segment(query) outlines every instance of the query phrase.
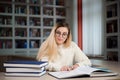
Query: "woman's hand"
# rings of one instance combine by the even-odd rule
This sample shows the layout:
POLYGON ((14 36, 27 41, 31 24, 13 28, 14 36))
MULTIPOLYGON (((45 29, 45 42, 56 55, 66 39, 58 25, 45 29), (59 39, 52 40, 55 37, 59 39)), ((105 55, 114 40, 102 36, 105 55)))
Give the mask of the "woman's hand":
POLYGON ((77 64, 76 64, 72 66, 64 66, 59 70, 62 71, 68 71, 76 69, 76 68, 80 66, 77 64))
POLYGON ((67 66, 63 66, 60 70, 61 71, 68 71, 72 70, 72 67, 67 66))
POLYGON ((76 64, 72 66, 72 70, 76 69, 76 68, 80 66, 77 64, 76 64))

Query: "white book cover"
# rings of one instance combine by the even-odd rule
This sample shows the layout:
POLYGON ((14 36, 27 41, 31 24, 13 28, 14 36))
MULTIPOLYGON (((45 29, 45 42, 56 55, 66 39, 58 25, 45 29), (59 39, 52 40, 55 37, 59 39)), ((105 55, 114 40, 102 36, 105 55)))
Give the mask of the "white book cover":
POLYGON ((45 71, 41 72, 7 72, 9 73, 5 72, 5 76, 12 76, 25 77, 39 77, 45 74, 47 72, 45 71))
POLYGON ((21 68, 11 67, 7 67, 6 70, 6 72, 43 72, 45 69, 45 67, 37 68, 28 68, 30 67, 26 68, 21 68))

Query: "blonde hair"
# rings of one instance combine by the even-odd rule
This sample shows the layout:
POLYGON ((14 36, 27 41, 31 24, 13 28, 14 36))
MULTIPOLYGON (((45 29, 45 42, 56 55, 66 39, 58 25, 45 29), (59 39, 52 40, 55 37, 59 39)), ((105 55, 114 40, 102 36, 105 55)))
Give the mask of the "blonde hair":
POLYGON ((58 47, 56 42, 55 39, 55 31, 60 27, 66 27, 68 30, 68 34, 67 38, 64 43, 64 47, 66 48, 70 46, 71 40, 72 38, 70 29, 68 24, 66 23, 57 23, 55 26, 54 25, 50 34, 46 40, 42 43, 40 48, 38 52, 37 59, 37 60, 41 60, 43 58, 41 57, 47 56, 49 61, 53 61, 57 58, 58 54, 58 50, 57 47, 58 47))

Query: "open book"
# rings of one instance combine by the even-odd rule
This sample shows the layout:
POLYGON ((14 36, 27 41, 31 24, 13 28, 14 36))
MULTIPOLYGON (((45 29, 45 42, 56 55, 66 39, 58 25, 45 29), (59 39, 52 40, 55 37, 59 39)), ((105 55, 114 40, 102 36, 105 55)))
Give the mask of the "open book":
POLYGON ((66 78, 79 77, 85 77, 83 76, 91 77, 104 76, 112 76, 117 75, 117 73, 113 73, 113 72, 107 69, 101 68, 95 68, 87 66, 83 66, 79 67, 73 70, 69 71, 65 71, 53 72, 49 72, 47 73, 57 78, 66 78))

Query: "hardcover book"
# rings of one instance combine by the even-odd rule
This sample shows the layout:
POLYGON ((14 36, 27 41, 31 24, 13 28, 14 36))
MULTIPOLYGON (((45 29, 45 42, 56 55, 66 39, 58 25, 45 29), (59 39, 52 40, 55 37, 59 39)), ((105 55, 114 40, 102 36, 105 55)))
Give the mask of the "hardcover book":
POLYGON ((18 61, 8 61, 3 64, 6 70, 5 75, 8 76, 41 76, 46 73, 45 67, 48 63, 45 61, 28 61, 24 60, 26 61, 20 60, 18 61))
POLYGON ((6 72, 5 75, 8 76, 17 76, 21 77, 19 76, 23 77, 23 76, 27 77, 31 76, 29 77, 39 77, 45 74, 46 73, 45 69, 43 72, 6 72))
POLYGON ((30 67, 39 68, 47 65, 48 63, 45 61, 24 61, 20 60, 18 61, 8 61, 3 64, 5 68, 6 67, 30 67))
POLYGON ((80 67, 79 67, 73 70, 69 71, 63 71, 55 72, 51 72, 47 73, 50 74, 50 75, 55 77, 58 78, 68 78, 81 77, 94 77, 107 76, 113 76, 118 74, 110 71, 111 70, 99 68, 95 68, 87 66, 82 66, 80 67))
POLYGON ((6 67, 6 72, 43 72, 45 69, 45 67, 37 68, 28 68, 30 67, 26 68, 16 67, 6 67))

